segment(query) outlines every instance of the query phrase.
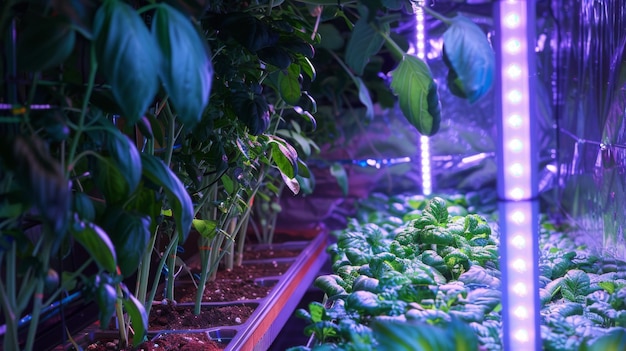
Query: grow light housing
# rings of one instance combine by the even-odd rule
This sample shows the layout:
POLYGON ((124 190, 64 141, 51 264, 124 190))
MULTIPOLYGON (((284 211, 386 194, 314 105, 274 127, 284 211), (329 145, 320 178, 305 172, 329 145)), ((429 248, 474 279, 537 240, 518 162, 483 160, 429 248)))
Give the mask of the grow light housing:
MULTIPOLYGON (((420 138, 420 165, 422 181, 422 191, 423 195, 430 195, 432 192, 432 175, 430 151, 430 141, 428 136, 421 135, 420 138)), ((424 0, 418 0, 412 4, 416 19, 416 48, 415 53, 418 58, 425 61, 425 32, 425 18, 424 11, 422 7, 424 4, 424 0)))
POLYGON ((538 263, 538 191, 536 177, 536 149, 533 112, 532 79, 534 75, 534 0, 501 0, 495 3, 495 17, 498 42, 496 48, 498 83, 498 91, 496 104, 499 130, 498 187, 500 222, 500 243, 501 249, 503 338, 504 349, 508 351, 526 351, 541 350, 541 339, 539 327, 538 263))

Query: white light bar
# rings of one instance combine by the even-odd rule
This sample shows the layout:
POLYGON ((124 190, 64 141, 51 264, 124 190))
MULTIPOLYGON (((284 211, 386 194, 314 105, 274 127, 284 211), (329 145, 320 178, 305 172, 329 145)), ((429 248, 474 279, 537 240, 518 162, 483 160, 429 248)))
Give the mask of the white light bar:
MULTIPOLYGON (((420 152, 422 184, 422 189, 423 195, 429 196, 428 195, 432 194, 432 175, 430 151, 430 144, 429 137, 425 136, 420 136, 420 152)), ((416 21, 416 55, 420 60, 425 60, 425 46, 426 41, 425 20, 424 11, 422 7, 424 4, 424 0, 418 0, 413 5, 413 9, 415 13, 416 21)))
POLYGON ((499 99, 500 115, 499 128, 498 187, 500 219, 501 263, 503 294, 503 342, 505 351, 541 351, 541 338, 539 326, 538 265, 538 221, 536 169, 536 150, 533 114, 533 98, 530 87, 534 71, 534 12, 535 4, 533 0, 500 0, 496 5, 495 19, 497 23, 497 36, 500 40, 497 51, 499 82, 499 99))

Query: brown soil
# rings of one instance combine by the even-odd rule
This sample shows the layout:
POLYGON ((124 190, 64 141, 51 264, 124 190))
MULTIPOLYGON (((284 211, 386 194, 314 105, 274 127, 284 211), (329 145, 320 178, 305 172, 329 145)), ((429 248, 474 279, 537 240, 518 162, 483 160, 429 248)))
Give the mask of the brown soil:
MULTIPOLYGON (((234 326, 244 323, 254 311, 255 306, 248 304, 238 304, 219 306, 204 306, 199 316, 193 315, 193 306, 183 306, 170 303, 153 305, 149 319, 149 330, 186 330, 201 329, 219 326, 234 326)), ((204 302, 219 302, 236 301, 244 299, 258 299, 266 297, 271 290, 273 284, 256 284, 254 280, 258 278, 279 276, 285 273, 292 263, 277 261, 247 264, 228 270, 219 270, 216 275, 216 280, 207 283, 204 294, 204 302)), ((118 341, 99 341, 88 346, 85 350, 94 351, 179 351, 201 350, 206 351, 224 350, 227 345, 210 339, 205 333, 166 333, 151 341, 144 342, 137 347, 119 348, 118 341)), ((249 251, 246 255, 246 260, 286 257, 296 257, 302 250, 266 250, 264 251, 249 251)), ((181 282, 176 286, 175 297, 178 303, 195 301, 196 287, 189 281, 181 282)))
POLYGON ((300 249, 286 250, 288 249, 282 249, 280 250, 251 250, 243 252, 243 260, 253 260, 273 258, 297 257, 302 250, 300 249))
POLYGON ((193 310, 193 306, 175 306, 171 304, 163 305, 153 306, 149 319, 150 330, 157 330, 159 329, 170 330, 208 328, 223 325, 228 326, 239 325, 245 322, 255 309, 254 305, 239 304, 220 306, 203 306, 199 315, 194 315, 193 310))
POLYGON ((98 342, 90 345, 84 350, 89 351, 114 351, 118 350, 129 351, 197 351, 201 350, 206 351, 220 351, 225 349, 228 344, 219 343, 213 340, 209 339, 205 333, 185 333, 175 334, 166 334, 152 341, 148 341, 141 344, 135 348, 130 347, 123 349, 119 349, 118 340, 106 342, 98 342))

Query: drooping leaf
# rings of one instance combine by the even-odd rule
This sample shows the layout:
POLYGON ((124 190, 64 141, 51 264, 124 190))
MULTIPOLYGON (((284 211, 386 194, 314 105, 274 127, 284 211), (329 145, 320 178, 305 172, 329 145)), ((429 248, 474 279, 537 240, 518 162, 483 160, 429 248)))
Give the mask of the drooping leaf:
POLYGON ((271 46, 262 48, 257 51, 257 54, 260 60, 266 63, 274 66, 280 69, 287 69, 293 62, 291 57, 287 51, 281 47, 277 46, 271 46))
POLYGON ((213 75, 213 69, 207 44, 198 31, 187 17, 169 5, 162 3, 156 8, 152 25, 152 32, 159 47, 163 58, 159 75, 166 91, 182 123, 190 128, 200 121, 202 114, 208 103, 210 94, 213 75))
POLYGON ((108 325, 115 311, 115 306, 117 302, 117 293, 114 286, 104 281, 104 279, 96 279, 99 283, 96 287, 95 297, 95 301, 98 306, 98 319, 101 325, 108 325))
POLYGON ((105 221, 102 228, 107 232, 115 248, 117 259, 117 264, 123 277, 130 277, 136 270, 145 253, 147 245, 151 236, 150 230, 151 224, 150 218, 146 215, 126 211, 118 207, 108 207, 105 213, 105 221))
POLYGON ((291 192, 295 195, 299 193, 301 188, 297 176, 293 178, 290 178, 285 174, 281 172, 280 174, 282 179, 283 179, 284 184, 289 188, 291 192))
POLYGON ((374 116, 374 107, 373 102, 368 89, 362 79, 358 77, 354 77, 353 79, 358 88, 359 92, 359 99, 363 105, 365 105, 366 109, 365 116, 367 120, 373 120, 374 116))
POLYGON ((110 157, 103 157, 96 160, 95 164, 94 181, 98 188, 101 192, 108 204, 121 204, 126 201, 131 193, 130 187, 119 167, 118 168, 110 157))
POLYGON ((200 235, 206 238, 210 239, 214 237, 217 233, 216 228, 217 230, 217 223, 215 220, 205 219, 193 219, 192 224, 194 228, 198 231, 200 235))
POLYGON ((448 82, 451 92, 458 96, 466 98, 472 103, 484 96, 491 88, 495 74, 495 55, 483 30, 465 16, 458 15, 451 19, 451 23, 443 35, 445 61, 449 68, 448 82))
POLYGON ((286 102, 291 105, 295 105, 299 102, 301 95, 300 83, 298 79, 300 74, 300 65, 293 63, 285 69, 278 71, 278 88, 282 99, 286 102))
POLYGON ((81 244, 101 268, 106 270, 111 273, 116 273, 117 258, 114 246, 106 232, 101 228, 95 224, 76 220, 70 227, 70 231, 74 239, 81 244))
POLYGON ((331 175, 335 178, 344 196, 347 196, 349 189, 348 190, 349 185, 347 173, 345 169, 341 164, 336 162, 331 165, 330 170, 331 175))
POLYGON ((289 144, 283 140, 275 136, 274 136, 271 145, 271 154, 274 162, 282 174, 291 179, 296 177, 295 176, 298 172, 298 155, 296 150, 289 144))
POLYGON ((94 19, 96 53, 100 69, 110 84, 113 97, 122 110, 123 114, 132 125, 143 116, 159 88, 158 74, 162 57, 156 42, 139 14, 128 4, 120 0, 106 0, 98 10, 94 19))
POLYGON ((440 112, 440 104, 435 83, 429 68, 423 61, 413 56, 405 55, 399 65, 392 73, 392 79, 391 88, 398 97, 401 110, 410 123, 422 134, 429 136, 434 135, 439 129, 441 117, 440 112))
POLYGON ((50 17, 37 16, 33 20, 27 22, 24 29, 20 34, 17 46, 17 61, 20 69, 31 71, 41 71, 58 65, 64 62, 72 51, 75 44, 76 33, 68 22, 58 16, 50 17))
POLYGON ((107 135, 107 139, 108 149, 116 165, 118 170, 127 182, 129 192, 134 192, 138 185, 141 179, 141 175, 142 171, 139 152, 135 144, 127 137, 116 128, 107 130, 112 131, 116 131, 107 135))
POLYGON ((130 319, 134 332, 133 345, 137 346, 143 342, 148 328, 148 316, 143 304, 136 298, 132 295, 129 295, 128 298, 123 300, 123 304, 124 308, 130 317, 130 319))
POLYGON ((190 197, 184 185, 174 173, 159 159, 151 155, 141 153, 141 159, 143 170, 143 175, 153 183, 158 186, 162 186, 168 198, 169 203, 172 207, 173 212, 176 223, 176 228, 181 242, 185 241, 191 227, 194 216, 194 208, 190 197))
MULTIPOLYGON (((366 64, 370 61, 371 56, 379 52, 384 42, 384 38, 374 27, 374 23, 369 23, 366 14, 368 10, 362 7, 363 10, 359 19, 355 24, 346 47, 345 60, 347 65, 358 75, 362 75, 366 64)), ((380 30, 389 32, 388 24, 380 30)))

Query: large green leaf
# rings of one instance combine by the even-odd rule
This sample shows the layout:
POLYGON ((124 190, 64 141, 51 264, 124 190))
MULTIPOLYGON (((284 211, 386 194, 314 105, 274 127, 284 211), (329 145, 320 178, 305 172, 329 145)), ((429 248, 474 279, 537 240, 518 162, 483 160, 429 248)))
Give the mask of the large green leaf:
POLYGON ((203 112, 209 101, 213 72, 208 46, 190 20, 177 10, 167 4, 161 3, 155 12, 152 27, 153 35, 161 50, 162 60, 159 75, 174 107, 178 114, 178 118, 188 127, 194 126, 201 118, 203 112))
POLYGON ((168 202, 172 207, 174 218, 177 224, 176 228, 178 232, 181 242, 185 241, 191 227, 194 216, 194 208, 190 197, 184 185, 174 173, 159 159, 151 155, 141 153, 141 160, 143 167, 143 175, 155 185, 162 186, 168 198, 168 202))
POLYGON ((131 192, 135 191, 141 179, 142 170, 139 151, 134 143, 117 129, 108 129, 115 132, 107 134, 108 149, 119 171, 128 184, 129 190, 131 192))
POLYGON ((117 263, 121 273, 125 277, 131 276, 136 270, 144 254, 151 235, 150 231, 151 223, 150 217, 136 213, 126 211, 118 207, 109 207, 105 213, 105 221, 103 227, 107 232, 114 246, 117 257, 117 263))
POLYGON ((495 74, 495 55, 484 32, 475 23, 460 14, 450 20, 450 25, 443 35, 444 49, 444 59, 450 70, 448 76, 448 84, 452 93, 461 97, 467 98, 470 102, 475 102, 487 93, 491 88, 495 74))
POLYGON ((271 140, 271 153, 273 160, 280 172, 290 179, 295 178, 296 174, 298 174, 298 155, 296 149, 284 140, 274 135, 271 140))
POLYGON ((299 101, 301 96, 301 92, 299 80, 300 70, 300 65, 293 63, 286 69, 278 71, 278 80, 277 78, 279 92, 282 99, 286 102, 291 105, 296 105, 299 101))
POLYGON ((96 53, 101 71, 111 85, 111 90, 114 98, 122 110, 123 115, 132 123, 138 121, 146 111, 159 88, 158 74, 161 60, 161 55, 156 42, 139 14, 128 4, 119 0, 105 0, 97 12, 94 20, 96 53))
MULTIPOLYGON (((362 75, 366 64, 370 61, 371 56, 379 52, 384 42, 384 37, 378 33, 377 29, 372 26, 375 24, 369 23, 366 15, 362 14, 360 18, 355 24, 349 39, 346 49, 345 60, 347 65, 358 75, 362 75)), ((382 29, 385 31, 389 31, 388 24, 382 29)))
POLYGON ((143 342, 148 328, 148 316, 143 304, 136 298, 132 295, 129 295, 128 298, 123 300, 123 305, 130 318, 134 332, 133 345, 137 346, 143 342))
POLYGON ((44 17, 34 16, 33 20, 27 22, 23 31, 20 35, 17 47, 17 61, 20 68, 31 71, 38 71, 53 67, 62 63, 70 54, 74 48, 76 33, 68 22, 57 16, 53 17, 44 17))
POLYGON ((113 160, 109 157, 103 157, 98 159, 95 163, 94 181, 100 191, 108 204, 121 204, 128 200, 129 196, 131 193, 130 187, 119 167, 115 165, 113 160))
POLYGON ((70 231, 74 239, 80 243, 101 268, 107 270, 108 272, 115 273, 117 265, 117 258, 114 246, 107 234, 102 228, 92 223, 77 221, 70 226, 70 231))
POLYGON ((410 123, 417 128, 421 134, 429 136, 434 135, 439 129, 441 117, 440 112, 440 104, 435 83, 429 68, 423 61, 413 56, 405 55, 399 65, 392 73, 392 79, 391 88, 398 97, 401 110, 410 123))

